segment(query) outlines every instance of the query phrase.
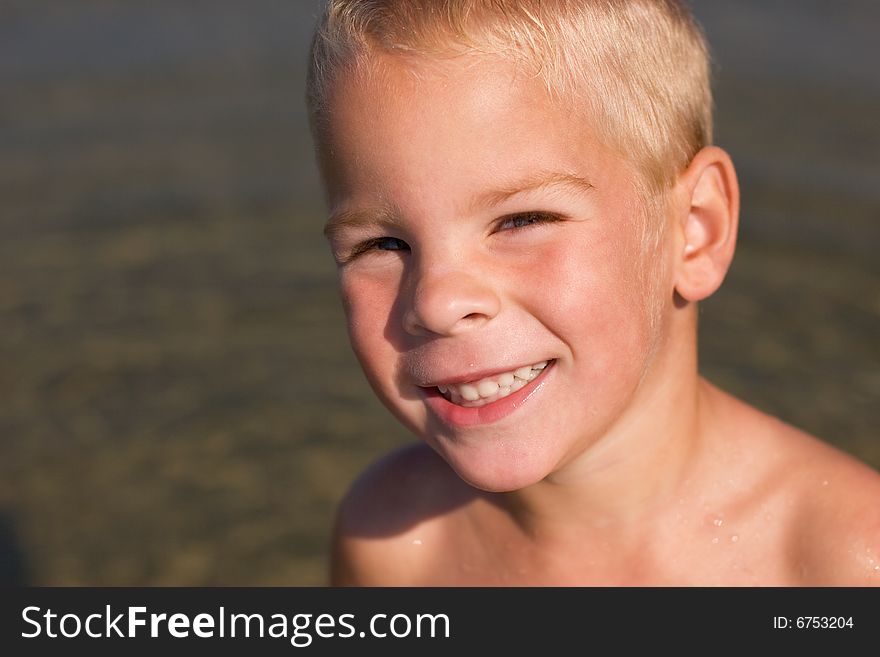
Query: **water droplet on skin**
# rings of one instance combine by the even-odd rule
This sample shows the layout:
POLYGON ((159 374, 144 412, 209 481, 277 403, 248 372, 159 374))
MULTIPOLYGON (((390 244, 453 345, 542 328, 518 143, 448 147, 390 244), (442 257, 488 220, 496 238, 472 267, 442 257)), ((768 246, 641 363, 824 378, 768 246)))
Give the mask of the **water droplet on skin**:
POLYGON ((413 545, 422 545, 422 540, 420 539, 414 539, 412 542, 413 545))
POLYGON ((875 567, 874 565, 874 571, 880 571, 880 565, 876 565, 875 567))
POLYGON ((713 524, 718 527, 721 527, 723 524, 723 519, 719 517, 718 517, 714 519, 713 524))
POLYGON ((732 535, 730 540, 732 541, 730 542, 736 543, 739 539, 738 535, 732 535))
POLYGON ((719 541, 720 540, 716 537, 717 538, 713 538, 712 541, 713 544, 717 544, 719 541))

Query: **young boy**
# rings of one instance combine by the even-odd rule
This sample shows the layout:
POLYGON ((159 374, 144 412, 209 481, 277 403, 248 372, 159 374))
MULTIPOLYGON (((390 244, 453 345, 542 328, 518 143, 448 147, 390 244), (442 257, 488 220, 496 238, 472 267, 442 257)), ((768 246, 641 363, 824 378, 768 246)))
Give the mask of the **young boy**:
POLYGON ((699 377, 696 359, 697 303, 719 288, 733 256, 739 208, 737 177, 727 153, 711 145, 711 99, 705 43, 690 14, 678 0, 330 0, 314 41, 308 99, 331 215, 325 230, 336 260, 352 345, 374 391, 393 414, 428 445, 400 449, 371 467, 352 488, 340 508, 334 537, 332 582, 343 585, 880 585, 880 475, 841 452, 736 400, 699 377))

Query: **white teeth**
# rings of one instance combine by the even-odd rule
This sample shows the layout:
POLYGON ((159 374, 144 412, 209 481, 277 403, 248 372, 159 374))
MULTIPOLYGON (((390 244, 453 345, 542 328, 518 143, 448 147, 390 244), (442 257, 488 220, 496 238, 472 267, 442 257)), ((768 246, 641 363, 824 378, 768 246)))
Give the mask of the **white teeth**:
POLYGON ((480 395, 477 388, 470 384, 463 384, 458 386, 457 393, 463 398, 468 401, 475 401, 480 398, 480 395))
POLYGON ((466 383, 438 387, 439 392, 452 402, 463 406, 480 406, 495 401, 521 389, 540 374, 548 366, 548 361, 543 361, 533 365, 521 367, 513 371, 506 372, 480 380, 466 383))
POLYGON ((526 366, 518 369, 514 371, 514 375, 518 378, 525 380, 527 380, 531 374, 532 370, 532 366, 526 366))

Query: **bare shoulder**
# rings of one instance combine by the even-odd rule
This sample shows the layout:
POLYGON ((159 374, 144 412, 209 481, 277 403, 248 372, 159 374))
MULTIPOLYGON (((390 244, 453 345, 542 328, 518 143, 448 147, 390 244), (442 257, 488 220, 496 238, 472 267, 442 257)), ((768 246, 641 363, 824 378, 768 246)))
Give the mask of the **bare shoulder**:
POLYGON ((789 509, 789 553, 795 566, 795 579, 799 584, 821 586, 880 586, 880 473, 843 451, 820 439, 770 416, 754 410, 753 424, 756 438, 765 442, 777 469, 780 495, 789 509))
POLYGON ((816 458, 807 464, 794 528, 797 539, 797 553, 801 556, 803 583, 807 585, 830 586, 880 586, 880 474, 865 464, 823 442, 817 450, 816 458))
POLYGON ((427 446, 419 444, 398 449, 371 465, 349 489, 338 509, 333 535, 331 581, 332 585, 353 586, 405 586, 418 582, 430 564, 447 528, 449 516, 475 498, 476 491, 464 483, 440 456, 427 446))
POLYGON ((734 447, 741 470, 753 473, 742 480, 750 482, 749 493, 756 502, 754 508, 773 517, 777 523, 774 528, 762 527, 762 534, 777 536, 778 543, 767 545, 767 555, 776 554, 789 574, 785 579, 800 585, 821 586, 880 585, 880 473, 836 447, 724 393, 716 389, 709 392, 719 424, 723 426, 723 443, 734 447))

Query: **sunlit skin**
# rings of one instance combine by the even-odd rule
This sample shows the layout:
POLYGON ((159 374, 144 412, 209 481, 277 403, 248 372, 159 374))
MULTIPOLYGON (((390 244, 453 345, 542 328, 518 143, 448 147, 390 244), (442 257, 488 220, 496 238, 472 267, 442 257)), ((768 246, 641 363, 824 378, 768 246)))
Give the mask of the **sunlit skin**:
POLYGON ((501 59, 484 55, 405 59, 375 55, 370 65, 341 76, 332 89, 328 123, 320 145, 331 216, 326 230, 337 265, 352 345, 374 391, 391 412, 429 446, 400 450, 373 467, 355 486, 340 511, 334 546, 334 583, 346 584, 717 584, 880 583, 880 539, 880 487, 876 473, 823 444, 734 400, 698 377, 696 358, 696 303, 720 286, 734 252, 739 194, 733 167, 723 150, 708 147, 697 155, 650 219, 665 224, 664 241, 656 251, 642 246, 643 203, 636 166, 598 140, 585 113, 548 96, 541 84, 501 59), (442 399, 436 386, 467 381, 545 361, 551 364, 519 394, 475 411, 442 399), (831 512, 844 499, 847 513, 831 512))

